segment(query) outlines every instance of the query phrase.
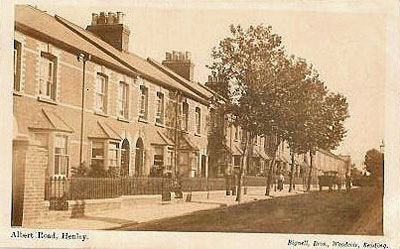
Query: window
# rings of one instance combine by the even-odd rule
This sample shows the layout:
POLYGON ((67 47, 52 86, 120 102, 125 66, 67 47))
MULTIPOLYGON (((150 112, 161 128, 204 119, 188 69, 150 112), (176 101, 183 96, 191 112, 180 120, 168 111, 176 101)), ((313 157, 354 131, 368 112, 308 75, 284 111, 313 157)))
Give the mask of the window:
POLYGON ((111 142, 109 143, 108 152, 108 162, 109 160, 108 166, 111 167, 118 167, 118 157, 119 147, 119 143, 111 142))
POLYGON ((40 85, 39 90, 39 95, 43 97, 48 99, 55 100, 56 88, 57 63, 56 57, 48 53, 46 53, 42 52, 41 56, 40 67, 40 77, 39 81, 40 85))
POLYGON ((173 162, 174 156, 173 151, 172 149, 168 149, 167 154, 167 158, 166 162, 167 166, 166 164, 167 169, 172 169, 173 162))
POLYGON ((92 150, 91 167, 99 169, 104 169, 104 142, 100 141, 93 141, 92 144, 92 150))
POLYGON ((163 124, 164 122, 164 94, 160 92, 157 92, 156 101, 156 113, 155 117, 156 119, 156 123, 163 124))
POLYGON ((122 82, 122 80, 119 85, 118 100, 118 114, 119 116, 124 118, 127 119, 129 118, 129 86, 126 82, 122 82))
POLYGON ((95 97, 96 99, 95 111, 102 113, 107 113, 107 78, 105 75, 101 74, 97 74, 96 81, 95 89, 96 95, 95 97))
POLYGON ((164 164, 163 148, 161 147, 156 147, 155 149, 154 162, 154 166, 158 167, 162 167, 164 164))
POLYGON ((189 107, 188 103, 184 102, 182 104, 182 130, 183 130, 187 131, 188 129, 188 121, 189 107))
POLYGON ((140 99, 140 103, 139 118, 143 119, 147 119, 148 107, 148 88, 143 85, 141 85, 140 88, 140 92, 141 96, 140 99))
POLYGON ((238 140, 239 132, 238 126, 235 126, 234 139, 236 142, 238 140))
POLYGON ((201 109, 198 107, 196 107, 195 110, 195 117, 196 133, 199 134, 201 133, 201 109))
POLYGON ((63 175, 68 176, 69 169, 69 165, 68 144, 68 140, 66 136, 55 136, 55 150, 54 171, 54 175, 63 175))
POLYGON ((14 41, 14 91, 18 92, 21 91, 21 53, 22 47, 20 42, 16 41, 14 41))

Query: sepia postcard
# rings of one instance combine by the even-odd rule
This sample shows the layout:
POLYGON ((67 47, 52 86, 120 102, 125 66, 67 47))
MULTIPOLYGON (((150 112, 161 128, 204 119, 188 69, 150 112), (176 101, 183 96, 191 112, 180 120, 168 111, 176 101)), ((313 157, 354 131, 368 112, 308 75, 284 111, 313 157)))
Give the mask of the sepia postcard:
POLYGON ((97 0, 68 1, 20 0, 1 2, 1 121, 3 149, 0 153, 2 159, 0 248, 309 248, 394 249, 400 246, 399 186, 400 114, 400 7, 399 1, 214 1, 121 1, 108 3, 97 0))

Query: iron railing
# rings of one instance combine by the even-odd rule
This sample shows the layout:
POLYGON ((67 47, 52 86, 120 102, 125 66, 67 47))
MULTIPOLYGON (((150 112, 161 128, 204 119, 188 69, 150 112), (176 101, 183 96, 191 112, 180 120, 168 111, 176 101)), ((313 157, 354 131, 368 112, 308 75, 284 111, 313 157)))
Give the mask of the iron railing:
MULTIPOLYGON (((62 199, 72 200, 93 199, 113 198, 125 195, 152 195, 161 194, 164 192, 173 192, 176 186, 172 178, 160 177, 138 176, 111 177, 107 178, 81 177, 77 177, 67 178, 63 176, 54 176, 47 179, 45 185, 45 199, 48 200, 63 198, 62 199)), ((237 184, 237 178, 231 178, 228 182, 226 178, 213 178, 197 177, 195 178, 184 178, 180 179, 180 190, 185 192, 190 191, 203 191, 224 190, 227 188, 227 184, 231 187, 237 184)), ((266 177, 245 176, 243 180, 243 186, 265 186, 267 179, 266 177)), ((296 184, 302 184, 302 179, 295 179, 296 184)), ((285 177, 285 183, 289 183, 289 179, 285 177)))

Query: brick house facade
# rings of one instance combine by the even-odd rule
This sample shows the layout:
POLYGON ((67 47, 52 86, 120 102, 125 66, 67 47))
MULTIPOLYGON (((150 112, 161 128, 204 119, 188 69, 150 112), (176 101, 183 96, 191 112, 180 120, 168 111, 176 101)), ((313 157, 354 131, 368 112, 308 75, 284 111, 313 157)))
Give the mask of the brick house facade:
MULTIPOLYGON (((225 156, 210 163, 209 136, 212 124, 212 100, 221 98, 211 90, 193 79, 193 63, 188 52, 168 52, 162 64, 150 58, 144 59, 128 51, 130 30, 124 25, 122 12, 93 14, 91 23, 86 30, 58 16, 52 16, 30 6, 15 6, 14 78, 14 93, 13 187, 13 225, 28 224, 35 217, 46 215, 45 180, 52 177, 70 178, 74 168, 84 165, 98 174, 129 176, 158 176, 169 172, 188 177, 222 176, 240 167, 243 155, 241 148, 244 132, 240 128, 226 124, 223 116, 225 143, 225 156)), ((244 171, 250 175, 262 175, 266 173, 270 159, 266 152, 267 138, 257 137, 253 140, 251 165, 244 171)))

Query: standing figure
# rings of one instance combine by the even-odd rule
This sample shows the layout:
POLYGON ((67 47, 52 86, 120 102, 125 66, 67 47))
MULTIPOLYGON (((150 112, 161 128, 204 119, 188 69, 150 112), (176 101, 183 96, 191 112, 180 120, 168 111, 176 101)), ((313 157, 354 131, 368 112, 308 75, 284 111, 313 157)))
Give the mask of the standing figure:
POLYGON ((281 172, 278 178, 278 190, 281 191, 283 190, 283 187, 284 177, 282 173, 281 172))

